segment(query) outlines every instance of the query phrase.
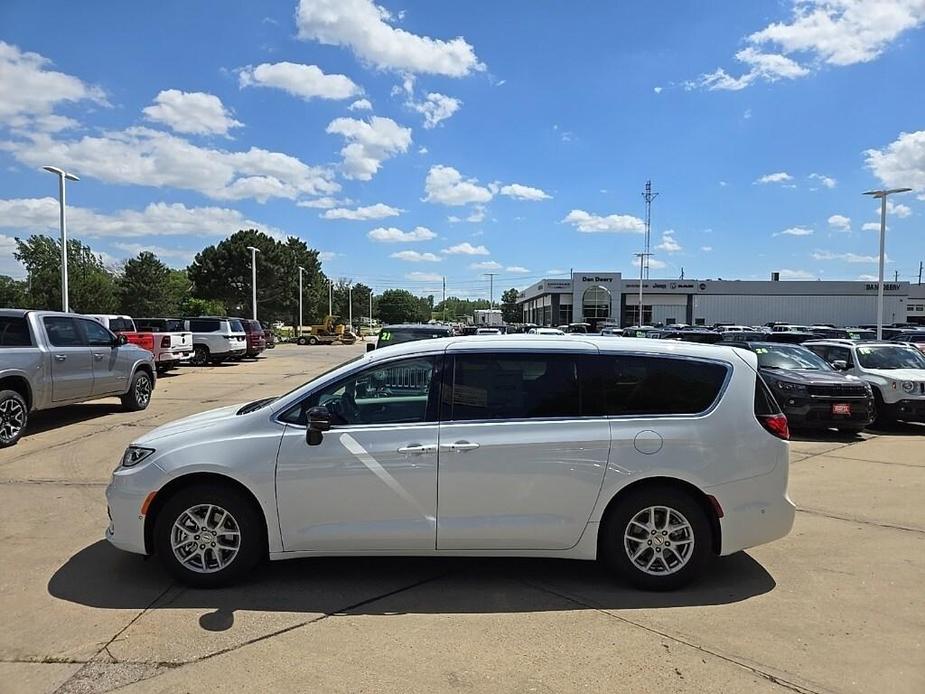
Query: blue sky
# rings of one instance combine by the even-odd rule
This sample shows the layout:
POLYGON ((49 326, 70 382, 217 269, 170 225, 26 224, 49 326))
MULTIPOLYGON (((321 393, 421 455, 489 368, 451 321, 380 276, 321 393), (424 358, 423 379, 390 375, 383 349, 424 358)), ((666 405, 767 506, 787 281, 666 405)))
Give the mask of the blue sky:
POLYGON ((247 226, 298 236, 323 252, 325 272, 382 288, 403 287, 423 293, 437 289, 445 275, 449 294, 486 295, 484 272, 497 272, 496 290, 574 269, 635 272, 633 254, 641 249, 642 187, 649 177, 659 195, 653 206, 653 277, 758 278, 780 270, 786 278, 856 279, 876 275, 877 232, 863 227, 878 221, 877 204, 860 194, 872 187, 906 185, 916 190, 896 199, 888 221, 887 274, 914 281, 925 252, 925 29, 925 0, 811 0, 771 2, 662 3, 462 2, 315 0, 252 3, 198 2, 48 4, 13 0, 0 5, 0 272, 23 275, 12 257, 12 236, 57 232, 56 184, 40 165, 57 164, 82 177, 68 192, 70 230, 113 263, 146 248, 181 267, 201 248, 247 226))

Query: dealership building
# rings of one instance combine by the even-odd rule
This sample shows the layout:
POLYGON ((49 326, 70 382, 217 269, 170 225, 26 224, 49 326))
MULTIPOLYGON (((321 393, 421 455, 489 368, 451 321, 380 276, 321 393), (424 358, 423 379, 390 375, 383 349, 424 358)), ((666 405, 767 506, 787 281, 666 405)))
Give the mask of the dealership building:
MULTIPOLYGON (((827 324, 851 326, 876 323, 877 283, 864 281, 778 281, 775 273, 770 281, 667 279, 647 279, 642 281, 642 324, 665 324, 682 323, 711 326, 716 323, 757 325, 775 321, 799 324, 827 324)), ((625 326, 639 324, 639 279, 624 278, 619 272, 572 272, 569 279, 552 278, 541 280, 522 291, 517 301, 522 310, 523 322, 546 326, 554 326, 576 322, 589 323, 596 330, 604 323, 625 326)), ((906 282, 886 282, 884 288, 884 324, 912 322, 925 324, 925 286, 906 282)))

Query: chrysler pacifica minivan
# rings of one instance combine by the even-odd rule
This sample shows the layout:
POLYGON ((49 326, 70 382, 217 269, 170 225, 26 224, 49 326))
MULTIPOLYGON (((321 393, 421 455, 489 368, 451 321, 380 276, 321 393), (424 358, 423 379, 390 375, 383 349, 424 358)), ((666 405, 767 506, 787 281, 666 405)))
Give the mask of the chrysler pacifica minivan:
POLYGON ((111 520, 106 537, 120 549, 158 557, 175 577, 193 586, 212 587, 240 579, 262 559, 348 555, 425 555, 599 558, 623 578, 645 589, 675 589, 696 577, 714 555, 726 555, 782 537, 791 530, 795 509, 788 496, 788 423, 757 372, 756 354, 727 347, 659 340, 515 335, 447 338, 413 342, 367 353, 284 395, 202 413, 155 429, 128 446, 106 492, 111 520))

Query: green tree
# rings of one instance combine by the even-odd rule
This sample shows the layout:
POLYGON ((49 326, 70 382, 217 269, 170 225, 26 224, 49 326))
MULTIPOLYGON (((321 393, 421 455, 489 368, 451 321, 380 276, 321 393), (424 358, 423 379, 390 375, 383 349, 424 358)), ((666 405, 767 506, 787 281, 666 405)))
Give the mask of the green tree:
POLYGON ((173 301, 169 282, 171 270, 150 251, 144 251, 125 263, 123 273, 119 280, 120 308, 125 314, 135 317, 149 317, 169 315, 174 312, 176 305, 173 301))
MULTIPOLYGON (((105 267, 101 257, 93 253, 90 247, 75 239, 68 239, 68 252, 69 306, 72 311, 83 313, 113 313, 118 305, 117 287, 114 277, 105 267)), ((15 238, 17 249, 13 255, 27 269, 29 289, 25 298, 28 308, 56 310, 61 308, 60 255, 60 242, 45 235, 37 235, 26 239, 15 238)))
POLYGON ((226 315, 226 310, 224 304, 217 300, 210 300, 187 296, 178 303, 175 314, 181 316, 226 315))
POLYGON ((175 316, 184 315, 180 310, 181 303, 191 297, 192 285, 187 275, 186 269, 169 269, 166 283, 167 307, 163 315, 170 316, 175 316))
POLYGON ((487 309, 491 306, 487 299, 470 300, 472 299, 461 299, 457 297, 448 297, 445 302, 441 301, 434 306, 434 314, 442 320, 445 306, 447 320, 454 320, 461 319, 467 316, 473 318, 475 309, 487 309))
POLYGON ((520 293, 516 288, 512 288, 503 292, 501 298, 502 302, 500 307, 502 312, 502 318, 507 323, 517 323, 522 322, 522 311, 516 302, 520 293))
POLYGON ((15 280, 8 276, 0 275, 0 308, 20 308, 25 307, 27 299, 27 282, 15 280))
POLYGON ((391 289, 383 292, 379 295, 376 310, 378 319, 384 324, 391 324, 407 322, 418 322, 428 320, 430 316, 430 304, 408 291, 401 289, 391 289))

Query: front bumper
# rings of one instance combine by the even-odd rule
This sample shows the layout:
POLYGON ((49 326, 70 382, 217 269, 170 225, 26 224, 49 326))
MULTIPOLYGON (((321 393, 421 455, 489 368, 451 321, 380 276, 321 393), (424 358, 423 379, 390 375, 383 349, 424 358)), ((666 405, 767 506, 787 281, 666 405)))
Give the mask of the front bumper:
POLYGON ((925 399, 906 399, 891 403, 884 403, 883 408, 884 412, 882 414, 891 419, 896 419, 906 421, 925 422, 925 399))
POLYGON ((773 541, 788 535, 793 526, 796 510, 787 490, 789 471, 789 462, 781 462, 768 474, 706 488, 703 492, 716 498, 725 515, 720 519, 721 537, 720 555, 726 555, 773 541))
POLYGON ((119 468, 114 472, 110 483, 106 490, 106 496, 110 521, 106 533, 106 539, 116 547, 122 550, 142 554, 148 554, 145 542, 145 516, 141 514, 142 505, 149 494, 162 486, 166 475, 156 464, 143 462, 136 467, 130 468, 119 468))
POLYGON ((869 425, 875 417, 875 406, 872 398, 816 396, 812 397, 786 397, 777 396, 778 401, 791 426, 795 428, 854 426, 861 427, 869 425), (833 407, 836 403, 850 405, 851 414, 834 414, 833 407))

